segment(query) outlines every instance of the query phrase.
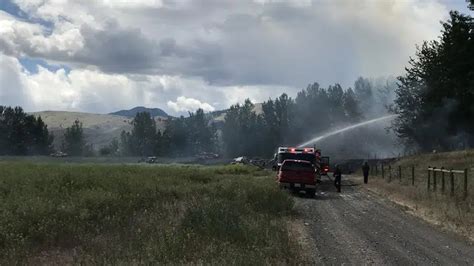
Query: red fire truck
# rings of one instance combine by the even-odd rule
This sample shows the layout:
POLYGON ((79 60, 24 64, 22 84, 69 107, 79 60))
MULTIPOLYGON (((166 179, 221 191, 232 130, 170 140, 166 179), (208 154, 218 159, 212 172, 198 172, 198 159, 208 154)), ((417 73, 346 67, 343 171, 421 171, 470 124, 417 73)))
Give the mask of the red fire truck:
POLYGON ((314 195, 314 191, 317 183, 321 180, 322 169, 321 168, 321 151, 314 148, 312 148, 279 147, 274 159, 275 162, 274 169, 278 171, 278 182, 281 187, 289 188, 293 190, 304 190, 314 195), (309 166, 312 170, 311 176, 314 178, 308 178, 308 168, 309 166))
POLYGON ((278 170, 278 168, 282 166, 283 161, 287 159, 308 161, 312 163, 317 171, 321 171, 321 151, 314 148, 307 148, 283 147, 279 147, 274 159, 275 163, 274 167, 278 170))

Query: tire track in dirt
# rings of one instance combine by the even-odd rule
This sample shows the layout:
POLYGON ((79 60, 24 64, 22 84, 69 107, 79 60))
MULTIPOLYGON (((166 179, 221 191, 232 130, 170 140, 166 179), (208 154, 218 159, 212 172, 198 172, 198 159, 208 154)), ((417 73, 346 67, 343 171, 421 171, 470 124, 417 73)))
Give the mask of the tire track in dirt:
POLYGON ((463 239, 454 235, 440 231, 433 226, 405 212, 396 205, 385 199, 361 189, 351 180, 346 180, 341 194, 336 193, 331 181, 325 180, 318 189, 315 199, 309 199, 296 196, 296 208, 310 228, 310 233, 316 247, 315 254, 323 264, 369 264, 410 265, 415 264, 474 265, 474 246, 463 239))

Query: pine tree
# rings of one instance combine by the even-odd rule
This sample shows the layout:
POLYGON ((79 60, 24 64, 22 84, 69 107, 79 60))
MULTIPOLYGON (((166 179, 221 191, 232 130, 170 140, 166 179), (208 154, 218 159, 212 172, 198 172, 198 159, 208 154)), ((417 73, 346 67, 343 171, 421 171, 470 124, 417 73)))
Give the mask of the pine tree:
POLYGON ((393 124, 395 131, 405 142, 418 145, 422 150, 441 149, 453 149, 470 146, 474 146, 474 126, 472 119, 474 112, 472 105, 474 101, 474 31, 471 17, 452 11, 448 21, 443 23, 443 31, 439 41, 424 42, 422 46, 418 48, 415 57, 410 59, 408 67, 404 76, 399 77, 399 86, 395 103, 394 112, 399 115, 393 124))

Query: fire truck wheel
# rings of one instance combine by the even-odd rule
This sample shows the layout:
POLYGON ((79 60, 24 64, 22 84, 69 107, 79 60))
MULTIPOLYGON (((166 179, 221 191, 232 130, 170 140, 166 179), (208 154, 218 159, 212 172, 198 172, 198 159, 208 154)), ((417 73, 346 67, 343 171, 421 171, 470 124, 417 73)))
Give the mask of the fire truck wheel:
POLYGON ((309 198, 313 198, 315 195, 315 189, 308 189, 306 190, 306 194, 309 198))

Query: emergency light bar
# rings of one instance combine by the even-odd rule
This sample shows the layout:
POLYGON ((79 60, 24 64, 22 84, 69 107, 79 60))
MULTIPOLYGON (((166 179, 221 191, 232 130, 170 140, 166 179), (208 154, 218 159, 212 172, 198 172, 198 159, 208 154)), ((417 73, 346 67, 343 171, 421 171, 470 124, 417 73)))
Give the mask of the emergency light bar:
POLYGON ((284 147, 280 147, 278 150, 279 153, 315 153, 315 149, 313 148, 302 148, 284 147))

